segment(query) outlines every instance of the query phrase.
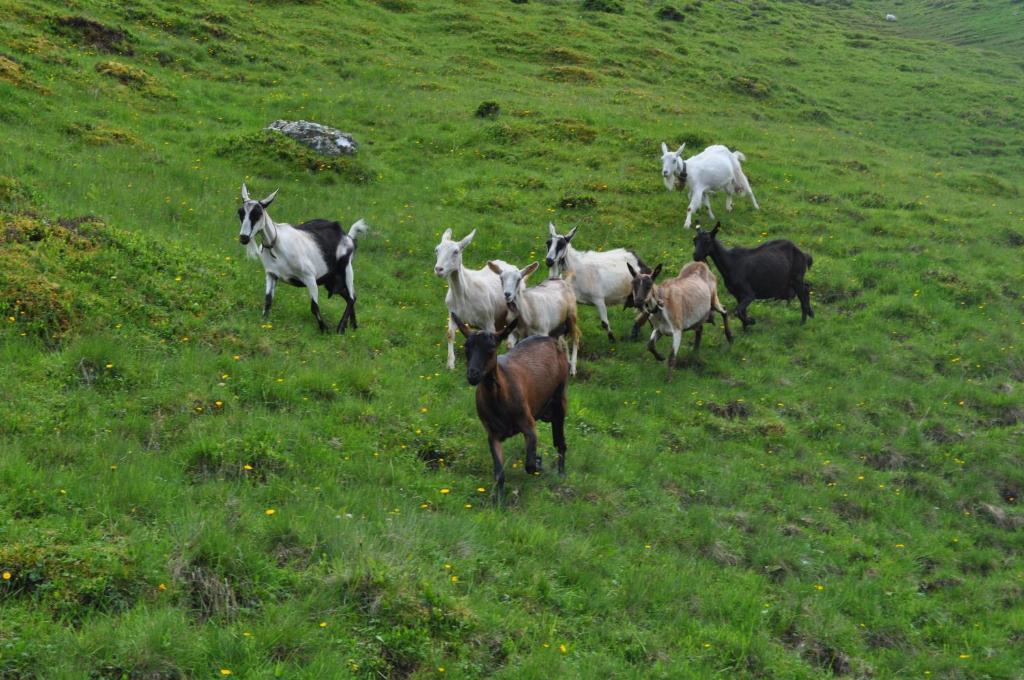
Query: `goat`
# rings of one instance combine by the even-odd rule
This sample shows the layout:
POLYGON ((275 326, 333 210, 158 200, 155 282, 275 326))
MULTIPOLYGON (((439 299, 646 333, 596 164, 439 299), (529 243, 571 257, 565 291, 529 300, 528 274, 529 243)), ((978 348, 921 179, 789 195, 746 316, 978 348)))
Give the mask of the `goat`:
POLYGON ((662 142, 662 175, 665 186, 670 191, 679 186, 680 190, 685 186, 691 196, 683 228, 690 228, 693 214, 699 211, 702 202, 706 208, 710 219, 715 219, 711 209, 709 194, 722 189, 726 190, 726 210, 732 212, 733 193, 748 193, 755 208, 760 209, 747 178, 743 172, 740 163, 747 158, 739 151, 731 151, 723 145, 711 145, 700 153, 684 160, 681 155, 685 147, 685 143, 672 153, 666 144, 662 142))
MULTIPOLYGON (((569 361, 570 375, 576 375, 576 365, 580 338, 575 297, 572 284, 560 279, 550 279, 530 288, 526 288, 526 280, 540 265, 536 261, 521 270, 500 261, 489 261, 488 268, 499 276, 508 309, 519 321, 516 332, 508 336, 509 348, 514 347, 518 337, 527 337, 533 335, 548 335, 552 337, 572 336, 572 352, 569 361)), ((565 349, 568 357, 568 345, 562 340, 566 345, 565 349)))
MULTIPOLYGON (((549 237, 546 243, 548 249, 546 260, 551 276, 558 277, 563 273, 572 280, 577 302, 597 307, 602 326, 612 343, 616 339, 610 328, 607 312, 608 305, 623 304, 625 308, 633 306, 630 290, 631 279, 626 276, 623 263, 643 271, 651 271, 632 250, 621 248, 608 251, 578 251, 570 244, 579 227, 575 227, 565 235, 559 235, 554 224, 549 221, 549 237)), ((637 339, 640 329, 646 322, 646 316, 641 312, 634 320, 630 338, 637 339)))
POLYGON ((727 341, 731 344, 732 336, 728 323, 728 314, 718 299, 716 278, 704 262, 690 262, 682 268, 678 276, 658 286, 655 282, 663 267, 659 264, 651 273, 638 272, 630 266, 628 270, 632 277, 632 293, 634 304, 647 312, 654 328, 647 347, 659 362, 665 359, 657 350, 656 342, 663 335, 672 335, 672 350, 667 362, 667 378, 670 382, 683 331, 692 329, 695 333, 693 352, 697 352, 700 346, 704 323, 713 323, 712 311, 721 314, 727 341))
POLYGON ((277 195, 277 189, 262 200, 252 200, 243 182, 241 194, 243 205, 237 212, 241 224, 239 238, 240 243, 246 246, 247 255, 253 259, 260 258, 265 271, 266 281, 263 318, 268 319, 278 280, 283 280, 292 285, 307 288, 311 302, 311 311, 322 333, 328 329, 321 315, 318 302, 318 286, 326 287, 329 297, 339 293, 346 301, 346 308, 336 328, 337 333, 343 333, 350 321, 353 329, 358 328, 356 316, 356 298, 352 260, 355 254, 357 237, 368 230, 368 225, 361 219, 352 224, 347 234, 338 222, 316 219, 295 226, 274 222, 266 211, 277 195), (262 245, 254 240, 257 233, 262 233, 262 245))
POLYGON ((497 356, 498 345, 516 329, 518 319, 511 320, 500 334, 484 331, 472 332, 455 313, 451 318, 466 339, 467 377, 468 384, 477 386, 476 397, 477 414, 487 432, 493 467, 497 500, 504 494, 504 464, 502 441, 522 432, 526 445, 526 473, 537 474, 542 470, 541 457, 537 455, 536 420, 551 422, 553 442, 558 454, 558 474, 564 477, 566 445, 564 427, 567 405, 568 362, 555 339, 545 336, 530 336, 505 354, 497 356))
POLYGON ((802 315, 801 323, 814 316, 809 297, 810 286, 804 280, 805 273, 811 268, 813 258, 799 249, 792 241, 782 239, 772 240, 751 249, 740 247, 726 248, 716 239, 720 226, 720 222, 709 232, 702 230, 698 224, 695 240, 694 260, 703 261, 710 257, 723 277, 727 289, 738 301, 736 315, 741 319, 744 329, 757 322, 747 315, 747 308, 754 300, 772 299, 791 300, 794 296, 800 299, 802 315))
POLYGON ((893 14, 889 13, 885 15, 885 21, 890 22, 897 22, 897 17, 893 14))
MULTIPOLYGON (((479 270, 468 270, 462 264, 462 253, 475 237, 476 229, 459 241, 451 240, 452 230, 448 229, 442 234, 441 241, 435 249, 437 256, 434 271, 438 277, 447 278, 448 286, 445 302, 450 315, 456 314, 467 322, 486 331, 493 333, 505 327, 508 310, 502 291, 500 280, 486 267, 479 270)), ((447 335, 447 369, 455 369, 454 347, 456 323, 449 317, 447 335)))

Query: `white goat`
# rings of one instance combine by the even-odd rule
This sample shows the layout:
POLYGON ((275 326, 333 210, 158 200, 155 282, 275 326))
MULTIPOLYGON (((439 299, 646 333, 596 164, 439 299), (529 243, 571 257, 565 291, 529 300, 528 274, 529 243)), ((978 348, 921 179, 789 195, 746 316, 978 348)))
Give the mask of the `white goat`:
POLYGON ((570 375, 575 375, 580 335, 577 318, 576 299, 572 284, 562 279, 552 278, 530 288, 526 288, 526 280, 539 266, 539 262, 534 262, 521 270, 514 266, 500 261, 489 261, 488 268, 500 277, 503 294, 508 310, 519 320, 515 330, 508 338, 509 347, 513 347, 518 340, 533 335, 546 335, 559 338, 560 343, 564 345, 569 364, 570 375), (573 344, 570 356, 565 336, 572 336, 573 344))
POLYGON ((895 22, 897 21, 897 17, 893 14, 890 13, 885 15, 885 21, 890 22, 895 22))
POLYGON ((727 193, 726 210, 731 212, 734 193, 748 193, 755 208, 760 210, 748 180, 742 170, 740 162, 747 160, 739 150, 734 152, 722 145, 713 145, 696 155, 684 160, 681 155, 685 147, 685 143, 675 152, 670 151, 666 144, 662 142, 662 172, 664 184, 669 191, 685 186, 690 196, 684 227, 690 229, 693 213, 698 212, 703 202, 711 219, 715 219, 711 209, 709 194, 724 189, 727 193))
POLYGON ((356 238, 369 228, 362 219, 354 223, 346 234, 338 222, 319 219, 309 221, 294 227, 286 223, 275 223, 265 210, 276 198, 277 190, 261 200, 252 200, 243 182, 241 194, 243 205, 237 212, 241 224, 239 242, 246 246, 248 257, 261 259, 265 270, 266 282, 263 318, 268 318, 278 280, 282 280, 294 286, 307 288, 311 301, 311 310, 322 332, 328 330, 318 306, 318 286, 325 286, 329 297, 339 292, 348 304, 337 326, 337 333, 343 333, 350 320, 353 329, 357 328, 355 304, 356 300, 352 262, 356 248, 356 238), (262 246, 255 241, 256 234, 263 232, 262 246))
POLYGON ((455 369, 454 341, 458 328, 452 317, 452 313, 465 322, 490 333, 496 333, 504 328, 508 315, 508 310, 502 291, 500 279, 486 267, 479 270, 468 270, 463 266, 462 253, 475 237, 476 229, 460 241, 451 240, 452 230, 447 228, 435 250, 437 257, 434 271, 437 276, 448 280, 448 291, 444 300, 448 309, 447 352, 447 369, 455 369))
MULTIPOLYGON (((615 338, 610 328, 607 312, 608 305, 619 305, 632 306, 631 288, 632 280, 627 271, 626 265, 645 271, 650 271, 633 251, 622 248, 606 251, 578 251, 570 245, 578 227, 574 227, 569 233, 563 236, 558 234, 555 225, 549 222, 548 250, 546 260, 551 276, 557 277, 564 273, 572 281, 577 302, 597 307, 602 326, 607 333, 610 341, 614 342, 615 338)), ((646 320, 646 315, 640 314, 634 321, 631 337, 635 339, 646 320)))

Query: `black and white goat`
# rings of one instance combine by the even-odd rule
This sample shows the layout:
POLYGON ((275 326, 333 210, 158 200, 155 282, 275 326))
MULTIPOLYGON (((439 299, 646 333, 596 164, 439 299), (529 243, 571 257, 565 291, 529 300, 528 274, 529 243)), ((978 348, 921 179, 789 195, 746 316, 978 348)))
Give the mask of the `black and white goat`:
POLYGON ((297 226, 274 222, 265 210, 275 199, 277 190, 261 200, 252 200, 243 182, 241 193, 243 204, 237 213, 241 224, 239 242, 246 246, 248 257, 261 259, 265 271, 266 283, 263 319, 268 318, 278 280, 307 289, 311 300, 311 310, 322 332, 328 329, 321 315, 318 300, 318 286, 325 286, 329 297, 338 293, 346 300, 347 306, 337 326, 337 333, 343 333, 351 320, 352 329, 358 328, 355 306, 356 299, 352 261, 355 253, 357 237, 368 230, 368 225, 361 219, 355 222, 346 233, 338 222, 319 219, 308 221, 297 226), (262 244, 258 244, 255 240, 256 233, 262 233, 262 244))

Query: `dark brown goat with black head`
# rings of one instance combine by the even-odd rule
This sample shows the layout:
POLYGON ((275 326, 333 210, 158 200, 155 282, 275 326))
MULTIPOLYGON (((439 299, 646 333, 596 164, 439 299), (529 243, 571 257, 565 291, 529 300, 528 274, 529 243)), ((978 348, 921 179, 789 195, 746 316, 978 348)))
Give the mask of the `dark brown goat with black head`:
POLYGON ((497 355, 498 347, 515 328, 518 320, 513 320, 499 333, 480 331, 473 332, 453 313, 452 320, 466 339, 467 377, 469 384, 477 386, 476 399, 477 414, 487 432, 493 464, 497 498, 501 499, 504 489, 504 462, 502 441, 522 432, 526 443, 526 472, 532 474, 541 472, 541 458, 537 454, 536 420, 551 422, 553 442, 558 454, 558 473, 564 476, 566 444, 564 433, 564 423, 567 407, 568 362, 564 352, 559 349, 556 339, 546 336, 531 336, 519 342, 507 354, 497 355))

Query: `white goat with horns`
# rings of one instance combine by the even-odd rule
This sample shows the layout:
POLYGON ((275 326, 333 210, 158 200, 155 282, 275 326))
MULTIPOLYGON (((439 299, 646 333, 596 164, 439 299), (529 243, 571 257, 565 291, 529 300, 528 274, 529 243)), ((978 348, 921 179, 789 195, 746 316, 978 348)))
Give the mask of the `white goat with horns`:
POLYGON ((278 280, 307 289, 311 300, 311 310, 322 332, 328 329, 321 315, 318 302, 318 286, 325 286, 329 297, 339 292, 346 301, 346 308, 337 326, 337 333, 343 333, 350 320, 353 329, 357 328, 355 303, 356 299, 352 261, 356 248, 356 237, 368 230, 368 225, 361 219, 352 224, 346 234, 339 223, 320 219, 312 220, 296 226, 274 222, 266 211, 277 195, 277 189, 262 200, 252 200, 243 182, 241 193, 243 204, 237 212, 241 224, 239 242, 246 246, 248 257, 261 259, 265 271, 266 283, 263 319, 268 318, 278 280), (262 245, 256 242, 255 235, 262 232, 262 245))
POLYGON ((747 178, 743 172, 740 163, 747 158, 739 151, 730 151, 725 145, 712 145, 697 155, 684 159, 681 155, 685 147, 685 143, 675 152, 669 150, 666 144, 662 142, 662 177, 667 190, 687 188, 690 196, 684 227, 690 229, 693 214, 698 212, 703 202, 711 219, 715 219, 711 209, 710 194, 720 190, 727 191, 726 210, 732 212, 733 194, 748 193, 755 208, 760 209, 747 178))
MULTIPOLYGON (((592 305, 597 308, 603 329, 607 332, 609 340, 615 342, 615 337, 609 325, 607 309, 609 305, 633 306, 631 294, 632 279, 628 274, 625 266, 631 266, 641 271, 650 271, 644 262, 631 250, 622 248, 605 251, 578 251, 570 244, 579 227, 575 227, 565 235, 558 234, 554 224, 549 221, 549 238, 546 244, 548 249, 546 259, 551 276, 558 277, 564 274, 567 280, 571 279, 577 301, 582 304, 592 305)), ((642 312, 634 320, 631 337, 635 339, 647 319, 642 312)))
POLYGON ((451 238, 453 231, 449 228, 442 234, 441 241, 435 249, 437 256, 434 271, 437 276, 448 280, 448 291, 444 300, 449 313, 447 336, 447 369, 455 369, 454 343, 458 327, 451 315, 456 316, 464 322, 490 333, 500 332, 505 326, 509 312, 502 292, 501 281, 490 269, 470 270, 463 266, 462 253, 472 241, 476 233, 475 229, 463 239, 456 241, 451 238))
POLYGON ((509 311, 519 320, 515 331, 508 336, 508 344, 512 348, 519 339, 535 335, 544 335, 559 338, 559 343, 564 346, 569 364, 569 375, 575 375, 579 343, 581 335, 577 318, 576 297, 571 283, 562 279, 552 278, 530 288, 526 288, 526 280, 539 266, 539 262, 535 262, 522 269, 501 261, 488 261, 488 268, 500 277, 503 294, 509 311), (569 335, 573 342, 571 356, 565 339, 569 335))

